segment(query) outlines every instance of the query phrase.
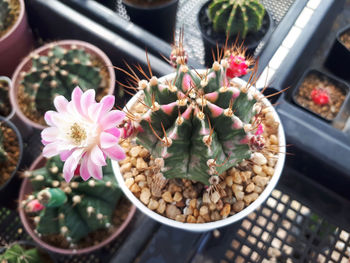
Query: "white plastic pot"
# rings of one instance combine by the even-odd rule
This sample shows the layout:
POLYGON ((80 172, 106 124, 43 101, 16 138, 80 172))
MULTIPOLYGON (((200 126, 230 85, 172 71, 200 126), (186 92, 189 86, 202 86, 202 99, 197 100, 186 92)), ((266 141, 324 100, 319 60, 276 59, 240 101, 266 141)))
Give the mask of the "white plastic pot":
MULTIPOLYGON (((270 181, 264 190, 254 202, 240 212, 221 220, 207 223, 184 223, 176 221, 161 215, 149 209, 131 192, 125 184, 124 178, 120 172, 118 161, 112 161, 114 173, 119 184, 124 193, 133 204, 142 212, 160 223, 173 227, 194 232, 201 232, 208 231, 229 225, 238 221, 245 217, 258 208, 269 196, 276 185, 279 179, 283 169, 285 158, 286 145, 285 140, 285 135, 283 127, 279 117, 270 102, 265 98, 263 98, 263 102, 267 105, 271 107, 276 121, 279 122, 278 138, 280 147, 279 148, 278 159, 275 167, 275 171, 270 181)), ((143 91, 136 94, 126 105, 129 110, 137 102, 138 98, 142 95, 143 91)), ((159 79, 160 82, 164 82, 167 79, 172 80, 176 73, 172 73, 159 79)), ((246 81, 236 78, 235 81, 239 84, 245 85, 246 81)), ((204 73, 206 71, 201 70, 200 73, 204 73)))

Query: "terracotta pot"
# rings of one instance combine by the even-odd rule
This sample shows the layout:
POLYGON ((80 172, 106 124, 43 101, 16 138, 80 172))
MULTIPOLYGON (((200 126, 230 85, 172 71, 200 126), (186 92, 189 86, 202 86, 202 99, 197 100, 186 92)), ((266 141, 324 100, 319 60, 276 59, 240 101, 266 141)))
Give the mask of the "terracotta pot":
MULTIPOLYGON (((119 163, 116 161, 112 161, 112 166, 119 185, 129 199, 139 210, 153 219, 161 223, 172 227, 194 232, 202 232, 209 231, 237 222, 258 208, 269 196, 276 185, 281 175, 284 165, 286 148, 285 135, 282 123, 276 111, 269 101, 265 97, 261 100, 271 108, 276 121, 279 122, 278 137, 280 148, 279 146, 278 160, 275 166, 275 170, 274 174, 266 187, 256 200, 240 212, 221 220, 207 223, 184 223, 170 219, 151 210, 140 201, 129 189, 126 185, 123 176, 120 171, 119 163)), ((138 102, 139 98, 143 93, 143 91, 139 91, 126 105, 126 109, 131 109, 134 104, 138 102)), ((159 79, 159 83, 163 83, 167 80, 171 81, 175 76, 175 72, 159 79)), ((246 85, 246 81, 236 78, 235 81, 239 84, 246 85)), ((196 72, 205 73, 207 70, 196 70, 196 72)))
MULTIPOLYGON (((21 221, 25 229, 32 239, 42 247, 52 252, 60 254, 69 255, 75 255, 79 254, 90 253, 96 250, 100 249, 105 246, 111 242, 120 235, 127 226, 131 220, 136 210, 136 206, 131 206, 128 216, 119 228, 112 234, 107 238, 100 243, 87 248, 77 249, 66 249, 55 247, 45 242, 39 238, 32 228, 29 222, 25 212, 21 205, 19 205, 18 208, 21 221)), ((28 178, 25 178, 22 183, 20 190, 19 199, 19 204, 21 204, 21 201, 25 199, 25 196, 31 193, 32 189, 31 184, 28 178)), ((46 162, 46 160, 43 156, 39 156, 33 163, 30 168, 30 170, 34 170, 44 166, 46 162)))
POLYGON ((26 15, 24 1, 22 0, 18 0, 20 4, 20 13, 18 19, 9 31, 5 35, 0 38, 0 56, 1 60, 0 67, 0 75, 5 75, 10 77, 18 64, 22 58, 26 55, 33 49, 34 45, 34 39, 30 28, 27 22, 27 17, 26 15))
POLYGON ((155 35, 163 39, 169 43, 173 42, 175 26, 176 22, 176 16, 178 4, 179 0, 170 0, 167 2, 159 5, 151 6, 139 6, 131 3, 127 0, 123 0, 123 3, 126 9, 131 21, 155 35))
MULTIPOLYGON (((107 67, 109 75, 108 94, 113 94, 115 87, 115 74, 112 62, 110 60, 104 52, 95 46, 86 42, 81 41, 77 40, 61 40, 63 41, 54 42, 54 44, 67 48, 71 46, 71 45, 75 45, 86 50, 88 53, 101 59, 107 67)), ((21 80, 20 73, 23 71, 28 71, 32 65, 30 56, 27 56, 17 67, 12 77, 13 84, 11 89, 10 96, 11 105, 15 110, 18 115, 24 122, 37 129, 41 130, 47 127, 28 119, 20 108, 17 101, 18 91, 18 86, 21 80)), ((49 43, 33 51, 37 54, 46 55, 47 51, 53 43, 49 43)))
POLYGON ((18 140, 19 146, 19 151, 20 151, 17 163, 16 168, 12 173, 10 177, 4 184, 0 185, 0 205, 2 205, 7 207, 12 208, 16 207, 16 203, 15 199, 18 194, 18 189, 20 185, 20 180, 18 176, 16 176, 22 160, 23 152, 23 143, 21 135, 19 131, 15 125, 13 123, 6 119, 0 116, 0 122, 3 122, 7 124, 16 134, 18 140))

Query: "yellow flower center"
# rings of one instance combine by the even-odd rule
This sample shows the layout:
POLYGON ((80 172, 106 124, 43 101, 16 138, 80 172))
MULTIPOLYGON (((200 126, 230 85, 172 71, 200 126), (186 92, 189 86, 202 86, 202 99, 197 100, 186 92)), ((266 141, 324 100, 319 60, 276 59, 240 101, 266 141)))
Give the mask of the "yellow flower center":
POLYGON ((74 123, 70 128, 70 137, 74 142, 75 144, 79 144, 84 140, 88 137, 87 136, 85 129, 80 126, 76 123, 74 123))

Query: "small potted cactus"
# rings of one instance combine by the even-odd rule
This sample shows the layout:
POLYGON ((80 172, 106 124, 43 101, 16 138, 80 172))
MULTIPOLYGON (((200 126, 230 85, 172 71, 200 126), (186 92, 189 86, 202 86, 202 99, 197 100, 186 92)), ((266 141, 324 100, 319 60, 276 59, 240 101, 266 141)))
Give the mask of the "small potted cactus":
POLYGON ((176 20, 176 14, 179 0, 122 0, 123 3, 130 18, 130 21, 136 24, 157 36, 170 43, 174 41, 174 35, 176 20))
POLYGON ((350 79, 349 69, 350 65, 350 25, 348 25, 337 32, 336 38, 327 57, 325 65, 336 75, 344 79, 349 81, 350 79))
POLYGON ((42 129, 45 127, 44 114, 47 111, 53 109, 53 100, 55 96, 60 95, 68 96, 78 84, 83 90, 92 89, 96 90, 98 99, 107 94, 113 94, 115 85, 115 74, 111 62, 108 58, 101 50, 94 46, 85 42, 73 40, 66 40, 47 44, 28 55, 17 68, 12 78, 13 82, 13 88, 10 94, 11 103, 21 119, 37 129, 42 129))
POLYGON ((0 116, 4 117, 8 119, 12 119, 11 118, 14 113, 14 111, 10 103, 9 93, 10 91, 11 80, 7 77, 2 76, 1 78, 0 76, 0 116))
POLYGON ((13 203, 12 202, 18 193, 18 178, 16 178, 16 174, 21 162, 22 158, 23 149, 22 138, 17 128, 9 121, 0 116, 0 204, 3 205, 12 207, 13 203))
POLYGON ((235 1, 227 0, 211 0, 203 5, 198 15, 199 27, 200 28, 205 49, 205 60, 206 66, 211 66, 213 61, 212 52, 213 50, 216 54, 217 46, 221 49, 226 44, 231 45, 235 42, 242 43, 246 46, 248 55, 253 55, 256 48, 260 42, 267 34, 273 23, 267 11, 259 0, 239 0, 235 1))
POLYGON ((0 75, 5 75, 10 77, 17 65, 24 56, 28 54, 34 45, 34 42, 32 34, 27 22, 24 1, 22 0, 0 0, 0 55, 1 59, 0 68, 0 75))
POLYGON ((55 253, 68 254, 74 254, 89 253, 94 250, 101 248, 117 237, 126 227, 136 209, 125 199, 115 179, 110 163, 103 168, 103 180, 94 180, 84 181, 79 176, 75 176, 70 182, 66 182, 62 174, 64 165, 59 156, 47 159, 40 156, 33 164, 29 171, 24 172, 25 179, 22 184, 19 199, 19 207, 20 217, 25 229, 35 241, 43 247, 55 253))
POLYGON ((20 241, 13 243, 0 248, 0 262, 13 263, 55 263, 54 259, 50 255, 39 248, 36 247, 34 243, 27 241, 20 241))
POLYGON ((283 129, 277 114, 268 100, 252 85, 256 82, 257 67, 252 60, 248 63, 242 55, 242 50, 234 47, 219 53, 225 56, 218 58, 208 70, 190 70, 185 53, 180 42, 180 46, 175 46, 170 59, 177 72, 158 79, 150 73, 146 80, 140 80, 135 73, 132 83, 138 83, 138 87, 127 87, 139 92, 125 106, 126 120, 121 125, 124 141, 120 143, 126 153, 126 158, 119 162, 113 161, 113 167, 118 181, 125 194, 140 210, 159 222, 175 227, 192 231, 208 231, 238 221, 255 209, 266 199, 276 184, 281 173, 285 156, 285 142, 283 129), (251 70, 250 80, 246 82, 238 78, 251 70))

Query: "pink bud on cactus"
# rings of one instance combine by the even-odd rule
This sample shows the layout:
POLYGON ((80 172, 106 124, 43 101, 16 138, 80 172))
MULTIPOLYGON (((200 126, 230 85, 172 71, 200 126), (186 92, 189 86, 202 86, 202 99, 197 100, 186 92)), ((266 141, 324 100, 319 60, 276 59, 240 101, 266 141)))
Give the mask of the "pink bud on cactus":
POLYGON ((37 199, 33 199, 35 200, 32 200, 26 204, 25 208, 26 212, 31 213, 39 212, 40 211, 44 209, 45 208, 37 199))
POLYGON ((255 135, 261 135, 263 132, 263 126, 260 124, 258 127, 256 133, 255 131, 255 135))
POLYGON ((248 73, 248 64, 245 58, 245 57, 237 55, 231 55, 229 59, 229 66, 227 69, 226 76, 230 78, 233 78, 242 76, 248 73))
POLYGON ((320 105, 324 105, 329 103, 330 99, 328 91, 324 88, 314 88, 311 93, 311 98, 315 104, 320 105))

